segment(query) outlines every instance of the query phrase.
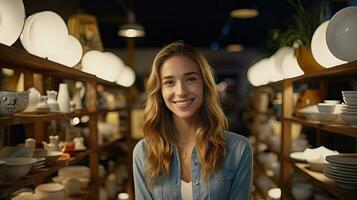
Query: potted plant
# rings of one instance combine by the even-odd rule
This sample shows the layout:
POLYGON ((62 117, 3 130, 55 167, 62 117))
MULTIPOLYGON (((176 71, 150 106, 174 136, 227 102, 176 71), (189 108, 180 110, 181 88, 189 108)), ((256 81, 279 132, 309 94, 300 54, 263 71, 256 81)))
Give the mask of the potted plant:
POLYGON ((296 12, 293 16, 294 24, 290 25, 285 32, 282 33, 280 44, 282 46, 293 46, 295 49, 295 54, 297 58, 299 65, 305 74, 322 69, 323 67, 316 62, 312 55, 311 48, 311 42, 314 32, 317 28, 323 21, 323 19, 325 8, 325 4, 321 4, 321 6, 317 9, 312 9, 308 10, 303 7, 300 0, 289 0, 289 3, 295 8, 296 12))

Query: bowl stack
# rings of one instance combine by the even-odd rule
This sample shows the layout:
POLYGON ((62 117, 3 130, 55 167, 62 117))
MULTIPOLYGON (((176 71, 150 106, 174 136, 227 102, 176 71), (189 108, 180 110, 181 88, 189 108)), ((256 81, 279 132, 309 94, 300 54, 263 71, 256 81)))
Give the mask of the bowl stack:
POLYGON ((342 107, 341 111, 342 111, 341 115, 340 115, 343 120, 352 126, 352 127, 357 128, 357 91, 342 91, 342 93, 343 99, 346 104, 342 107))
POLYGON ((327 156, 326 159, 328 162, 325 169, 324 174, 329 178, 333 180, 341 187, 348 189, 357 190, 357 154, 338 154, 340 155, 335 155, 327 156))

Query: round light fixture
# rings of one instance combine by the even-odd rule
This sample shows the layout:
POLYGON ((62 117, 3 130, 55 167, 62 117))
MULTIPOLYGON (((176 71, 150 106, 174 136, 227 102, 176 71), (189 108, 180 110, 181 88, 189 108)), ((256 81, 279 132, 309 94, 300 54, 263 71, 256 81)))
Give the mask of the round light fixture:
POLYGON ((259 15, 259 11, 256 9, 244 8, 246 9, 237 9, 230 12, 230 16, 234 18, 244 19, 253 18, 259 15))
POLYGON ((226 46, 226 50, 230 52, 242 52, 244 49, 242 45, 238 44, 230 44, 226 46))

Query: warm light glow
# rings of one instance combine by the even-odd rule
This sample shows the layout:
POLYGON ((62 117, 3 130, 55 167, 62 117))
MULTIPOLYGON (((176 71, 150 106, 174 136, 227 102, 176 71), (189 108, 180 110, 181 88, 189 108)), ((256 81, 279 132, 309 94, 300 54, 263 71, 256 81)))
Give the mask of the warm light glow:
POLYGON ((85 116, 82 116, 80 121, 83 123, 87 123, 89 121, 90 117, 87 115, 83 115, 85 116))
POLYGON ((243 51, 243 46, 239 44, 231 44, 227 46, 226 49, 227 51, 232 52, 239 52, 243 51))
POLYGON ((128 197, 130 197, 128 193, 119 193, 118 196, 118 200, 126 200, 130 198, 128 197))
POLYGON ((268 191, 268 196, 274 200, 277 200, 281 198, 281 189, 279 188, 273 188, 268 191))
POLYGON ((281 73, 285 79, 291 78, 303 75, 304 73, 298 64, 296 56, 294 55, 294 51, 293 51, 289 53, 283 58, 283 59, 281 67, 281 73))
POLYGON ((128 23, 130 24, 125 24, 121 26, 120 27, 118 33, 119 36, 126 37, 131 37, 129 38, 137 37, 141 37, 145 36, 145 32, 143 27, 141 25, 133 23, 128 23))
POLYGON ((96 50, 93 50, 89 51, 83 56, 82 61, 82 70, 88 73, 95 75, 100 78, 108 81, 112 82, 116 81, 117 78, 123 69, 124 68, 124 64, 122 60, 116 55, 110 52, 101 52, 96 50))
POLYGON ((341 60, 337 58, 332 54, 328 48, 326 40, 326 32, 329 21, 325 21, 316 29, 313 35, 311 45, 311 49, 314 59, 322 66, 326 68, 330 68, 339 65, 346 63, 346 62, 341 60))
POLYGON ((130 87, 135 81, 135 73, 131 67, 126 66, 120 73, 118 77, 117 78, 116 83, 122 86, 126 87, 130 87))
POLYGON ((79 124, 80 123, 80 119, 77 117, 75 117, 71 120, 71 124, 74 125, 74 126, 79 124))
POLYGON ((57 54, 58 56, 59 49, 63 44, 67 43, 68 32, 66 24, 62 18, 56 13, 51 11, 44 11, 37 14, 36 15, 31 24, 29 31, 29 37, 31 44, 32 49, 31 49, 30 53, 34 54, 41 57, 46 57, 53 61, 57 54))
POLYGON ((0 43, 10 46, 17 40, 22 30, 24 24, 25 14, 24 4, 23 4, 22 0, 1 0, 0 3, 0 43))
POLYGON ((235 10, 234 10, 230 12, 230 16, 234 18, 238 18, 242 19, 253 18, 259 15, 259 11, 255 9, 237 9, 235 10))

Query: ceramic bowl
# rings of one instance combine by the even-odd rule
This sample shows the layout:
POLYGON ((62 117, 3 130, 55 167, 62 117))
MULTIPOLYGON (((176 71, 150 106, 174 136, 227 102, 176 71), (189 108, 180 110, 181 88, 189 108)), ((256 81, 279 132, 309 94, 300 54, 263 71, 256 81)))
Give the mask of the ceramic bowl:
POLYGON ((328 123, 333 122, 337 120, 339 115, 338 114, 330 113, 312 113, 313 117, 314 118, 322 123, 328 123))
POLYGON ((0 158, 20 157, 29 158, 33 157, 33 153, 34 153, 33 149, 29 147, 24 147, 10 146, 6 146, 0 150, 0 158))
POLYGON ((75 165, 72 166, 64 167, 58 170, 58 176, 63 177, 81 178, 89 178, 90 176, 90 171, 89 167, 85 166, 75 165))
POLYGON ((12 179, 19 179, 23 177, 29 173, 31 169, 32 164, 36 162, 36 159, 30 158, 20 158, 14 157, 12 158, 1 158, 0 160, 4 161, 7 163, 5 164, 6 170, 2 172, 4 173, 4 174, 7 178, 12 179))
POLYGON ((318 103, 318 105, 317 106, 320 113, 334 113, 336 105, 336 104, 319 103, 318 103))
POLYGON ((41 184, 36 187, 35 192, 37 196, 41 199, 52 200, 64 200, 66 196, 65 192, 64 187, 62 184, 56 183, 44 183, 46 184, 41 184))
POLYGON ((59 151, 49 151, 48 153, 47 151, 46 160, 46 164, 54 164, 57 160, 63 153, 59 151))
POLYGON ((352 115, 344 113, 343 113, 340 115, 343 120, 352 126, 352 127, 357 128, 357 115, 352 115))
POLYGON ((324 100, 324 103, 329 104, 339 104, 342 102, 339 100, 324 100))
POLYGON ((21 112, 22 111, 27 107, 28 103, 28 97, 29 93, 27 90, 26 92, 0 91, 0 115, 11 115, 17 112, 21 112))

